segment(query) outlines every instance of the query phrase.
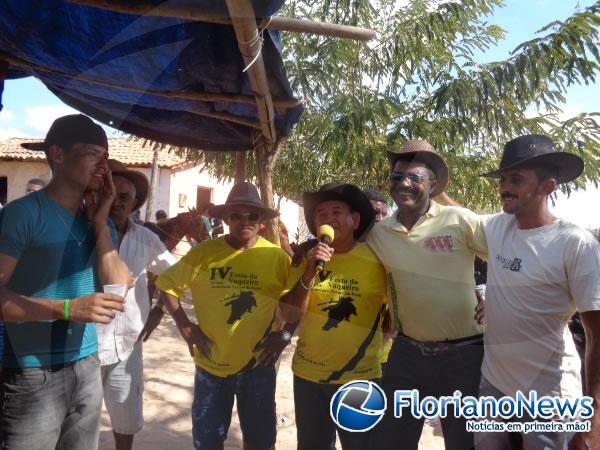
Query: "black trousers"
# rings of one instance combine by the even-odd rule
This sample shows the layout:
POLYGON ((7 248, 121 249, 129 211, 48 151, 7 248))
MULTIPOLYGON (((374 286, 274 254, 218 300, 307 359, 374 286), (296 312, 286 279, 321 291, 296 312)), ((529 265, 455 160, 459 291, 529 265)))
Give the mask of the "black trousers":
MULTIPOLYGON (((484 345, 474 345, 454 346, 450 343, 446 352, 435 355, 426 354, 413 345, 400 339, 395 339, 382 379, 382 385, 387 397, 387 410, 383 420, 373 429, 372 450, 417 450, 424 423, 424 418, 417 419, 412 416, 408 409, 404 409, 402 417, 394 418, 394 391, 418 389, 421 398, 430 395, 436 397, 453 395, 454 391, 460 390, 463 396, 478 396, 484 345)), ((448 416, 440 419, 446 450, 469 450, 474 447, 473 434, 466 431, 466 420, 462 418, 455 418, 451 407, 448 416)))
MULTIPOLYGON (((366 432, 349 432, 339 428, 330 417, 330 406, 331 398, 341 385, 325 383, 316 383, 294 376, 294 389, 295 417, 297 432, 298 450, 336 450, 336 430, 340 439, 342 450, 367 450, 373 430, 366 432)), ((372 380, 377 382, 380 380, 372 380)))

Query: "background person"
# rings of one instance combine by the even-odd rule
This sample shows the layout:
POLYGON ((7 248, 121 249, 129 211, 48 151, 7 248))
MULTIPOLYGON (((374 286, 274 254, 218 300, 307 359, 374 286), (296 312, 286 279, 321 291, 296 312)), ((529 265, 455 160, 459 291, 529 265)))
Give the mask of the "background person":
POLYGON ((109 159, 109 166, 113 175, 116 192, 115 200, 110 210, 110 217, 115 225, 118 235, 118 249, 120 258, 126 263, 135 281, 133 288, 128 291, 126 299, 127 308, 124 313, 117 314, 115 318, 109 325, 97 325, 99 352, 105 405, 112 424, 116 450, 128 450, 132 448, 134 435, 143 428, 143 394, 144 388, 141 332, 145 340, 159 323, 164 313, 160 304, 152 308, 147 286, 149 272, 157 275, 177 262, 155 233, 133 221, 132 213, 139 210, 146 200, 149 184, 145 175, 140 172, 129 170, 120 162, 109 159))
POLYGON ((46 184, 44 181, 38 178, 32 178, 26 183, 26 187, 25 192, 26 194, 42 189, 46 184))

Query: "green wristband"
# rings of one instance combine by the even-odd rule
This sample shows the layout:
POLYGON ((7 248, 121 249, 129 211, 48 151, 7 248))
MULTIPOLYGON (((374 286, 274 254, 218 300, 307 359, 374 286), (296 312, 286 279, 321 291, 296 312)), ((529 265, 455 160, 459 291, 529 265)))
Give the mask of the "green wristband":
POLYGON ((69 319, 69 304, 70 300, 64 300, 63 303, 63 319, 66 321, 70 320, 69 319))

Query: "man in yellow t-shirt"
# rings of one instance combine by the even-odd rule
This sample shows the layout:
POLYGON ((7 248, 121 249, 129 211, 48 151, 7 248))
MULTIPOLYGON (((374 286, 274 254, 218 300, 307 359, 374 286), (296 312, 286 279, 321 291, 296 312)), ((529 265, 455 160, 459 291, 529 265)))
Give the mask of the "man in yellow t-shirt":
POLYGON ((204 241, 158 278, 155 285, 161 290, 161 298, 174 319, 181 334, 188 344, 196 365, 195 388, 192 408, 193 438, 195 448, 205 450, 221 449, 227 435, 235 395, 245 447, 260 450, 271 449, 275 444, 275 362, 291 336, 275 329, 277 303, 285 288, 290 266, 288 254, 276 246, 257 235, 261 220, 277 217, 277 211, 263 207, 256 189, 251 183, 238 183, 232 189, 225 204, 212 207, 209 211, 209 216, 222 218, 229 227, 229 234, 217 239, 204 241), (190 288, 198 326, 190 322, 177 300, 190 288))
MULTIPOLYGON (((341 385, 351 380, 378 380, 381 375, 382 324, 385 310, 386 277, 384 269, 370 249, 358 240, 373 224, 375 213, 368 199, 357 187, 347 184, 327 184, 318 191, 303 194, 306 221, 311 233, 316 236, 318 227, 324 224, 330 225, 336 232, 331 247, 323 243, 318 243, 306 253, 306 257, 298 266, 293 268, 287 283, 288 292, 282 297, 280 305, 282 317, 288 323, 299 322, 299 338, 293 360, 295 413, 298 443, 298 450, 328 450, 335 447, 336 427, 329 414, 331 398, 341 385), (317 272, 316 261, 326 261, 323 271, 317 272)), ((362 450, 367 448, 370 433, 353 433, 337 428, 343 450, 362 450)))
MULTIPOLYGON (((394 417, 393 398, 395 390, 419 390, 420 397, 452 395, 458 389, 465 395, 477 396, 483 355, 483 328, 473 316, 477 304, 474 281, 474 255, 487 257, 487 247, 482 221, 476 214, 466 209, 441 205, 430 199, 444 191, 448 181, 448 169, 446 161, 424 140, 408 140, 399 152, 389 154, 392 166, 390 192, 399 210, 394 215, 377 224, 367 237, 367 242, 385 266, 390 284, 390 304, 399 334, 392 347, 382 379, 382 385, 388 397, 388 409, 384 418, 375 431, 373 450, 397 449, 417 450, 424 421, 424 417, 416 418, 406 408, 398 419, 394 417)), ((465 419, 457 418, 451 410, 441 421, 446 450, 465 450, 473 447, 473 433, 467 433, 465 419)))

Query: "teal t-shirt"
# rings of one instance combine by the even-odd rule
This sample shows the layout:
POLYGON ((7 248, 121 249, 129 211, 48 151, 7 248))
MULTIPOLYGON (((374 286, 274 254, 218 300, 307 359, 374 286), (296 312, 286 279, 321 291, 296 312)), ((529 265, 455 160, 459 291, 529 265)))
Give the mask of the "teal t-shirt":
MULTIPOLYGON (((92 227, 84 215, 74 216, 47 195, 43 189, 27 195, 8 204, 0 210, 0 253, 13 257, 18 261, 7 287, 15 292, 26 296, 62 300, 84 296, 100 291, 96 270, 95 238, 92 227)), ((61 320, 22 323, 5 323, 3 367, 19 367, 23 368, 42 367, 76 361, 97 352, 97 342, 95 325, 61 320)), ((114 241, 117 235, 112 228, 114 241)))

